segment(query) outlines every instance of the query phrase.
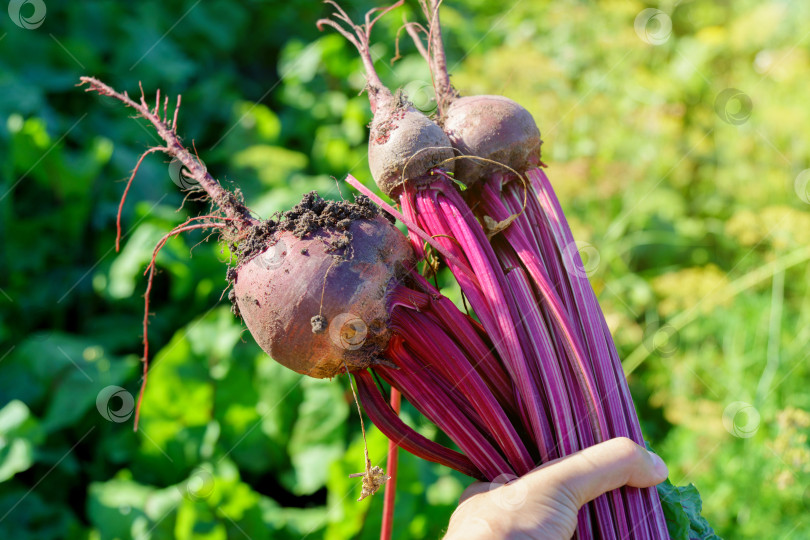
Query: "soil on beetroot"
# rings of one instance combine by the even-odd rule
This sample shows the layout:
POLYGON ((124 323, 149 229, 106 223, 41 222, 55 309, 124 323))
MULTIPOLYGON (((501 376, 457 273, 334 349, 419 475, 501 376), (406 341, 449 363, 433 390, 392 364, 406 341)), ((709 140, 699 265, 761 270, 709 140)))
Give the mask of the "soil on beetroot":
POLYGON ((326 318, 321 315, 315 315, 311 319, 312 332, 316 334, 322 333, 326 331, 328 322, 326 318))
POLYGON ((395 130, 398 126, 397 122, 403 119, 408 108, 412 106, 405 96, 401 89, 398 89, 393 98, 393 105, 392 110, 389 116, 377 126, 372 135, 376 144, 383 145, 389 140, 391 131, 395 130))
POLYGON ((308 234, 324 228, 347 229, 351 222, 362 219, 371 220, 378 216, 380 211, 368 198, 362 195, 355 196, 355 202, 343 201, 328 201, 320 197, 317 192, 313 191, 304 195, 301 201, 291 209, 281 214, 281 218, 278 223, 278 228, 288 231, 292 231, 297 238, 303 238, 308 234))
POLYGON ((276 243, 273 235, 278 231, 289 231, 299 238, 303 238, 307 235, 325 228, 340 230, 347 230, 352 222, 361 219, 372 220, 380 214, 379 210, 366 196, 357 195, 354 202, 344 201, 329 201, 322 198, 313 190, 304 195, 299 203, 289 210, 279 213, 251 228, 243 237, 231 242, 230 249, 237 255, 238 265, 276 243))

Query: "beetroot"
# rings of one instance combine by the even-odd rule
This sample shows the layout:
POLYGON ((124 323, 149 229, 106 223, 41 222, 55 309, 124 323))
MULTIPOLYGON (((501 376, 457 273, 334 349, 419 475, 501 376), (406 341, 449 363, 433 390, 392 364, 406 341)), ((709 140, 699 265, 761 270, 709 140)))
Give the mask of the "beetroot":
POLYGON ((440 167, 449 172, 454 170, 453 153, 450 141, 443 131, 432 121, 406 101, 402 94, 398 93, 389 101, 384 103, 383 108, 378 108, 370 127, 369 150, 369 164, 374 180, 382 192, 392 197, 397 197, 406 183, 416 186, 432 183, 431 170, 440 167))
POLYGON ((372 175, 379 188, 386 194, 393 197, 400 193, 405 184, 418 185, 428 184, 432 181, 430 174, 433 169, 440 168, 452 173, 454 166, 452 159, 454 154, 449 139, 440 128, 412 105, 401 91, 393 93, 383 84, 375 70, 370 53, 370 33, 375 23, 386 13, 402 4, 405 0, 401 0, 386 9, 377 8, 366 14, 364 25, 356 25, 336 2, 328 1, 335 9, 334 19, 321 19, 317 27, 330 26, 338 31, 358 49, 368 79, 366 88, 374 117, 370 126, 369 145, 369 164, 372 175), (370 17, 377 11, 382 11, 375 18, 370 17))
POLYGON ((458 150, 461 156, 473 156, 484 159, 458 159, 455 164, 457 177, 468 185, 486 177, 495 172, 523 171, 540 163, 540 147, 542 143, 539 130, 531 114, 523 107, 511 99, 502 96, 486 95, 455 98, 446 110, 440 120, 446 133, 454 148, 458 150))
POLYGON ((346 370, 355 371, 372 365, 385 349, 391 336, 385 298, 407 270, 405 264, 414 257, 405 237, 361 197, 358 204, 328 203, 309 193, 297 207, 283 216, 277 230, 271 231, 267 241, 268 247, 239 265, 234 282, 235 299, 242 317, 258 344, 274 359, 294 371, 317 378, 330 378, 346 370))

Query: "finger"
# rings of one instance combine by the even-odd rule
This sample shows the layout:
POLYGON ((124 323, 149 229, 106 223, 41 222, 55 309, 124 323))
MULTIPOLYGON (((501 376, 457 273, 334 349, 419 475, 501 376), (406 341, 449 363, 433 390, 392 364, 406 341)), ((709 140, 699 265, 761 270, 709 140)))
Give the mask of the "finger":
POLYGON ((662 459, 626 438, 616 438, 596 445, 556 461, 553 465, 537 469, 524 477, 529 484, 529 490, 546 489, 551 485, 566 492, 579 507, 608 491, 627 485, 640 488, 654 486, 664 481, 669 473, 662 459))

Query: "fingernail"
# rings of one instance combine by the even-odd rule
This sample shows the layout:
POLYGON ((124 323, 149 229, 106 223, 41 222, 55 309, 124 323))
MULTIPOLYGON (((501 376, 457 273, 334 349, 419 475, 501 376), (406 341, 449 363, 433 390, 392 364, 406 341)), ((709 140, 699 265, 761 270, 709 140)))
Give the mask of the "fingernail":
POLYGON ((657 474, 664 478, 668 477, 668 469, 662 458, 656 454, 648 451, 649 454, 652 460, 654 469, 657 474))

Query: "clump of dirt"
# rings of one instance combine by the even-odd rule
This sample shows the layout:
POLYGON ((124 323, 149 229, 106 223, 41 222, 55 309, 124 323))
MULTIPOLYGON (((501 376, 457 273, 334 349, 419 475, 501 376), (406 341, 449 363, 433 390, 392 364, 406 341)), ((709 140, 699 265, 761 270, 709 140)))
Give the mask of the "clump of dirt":
POLYGON ((279 221, 279 229, 291 231, 299 238, 303 238, 308 234, 327 227, 342 230, 348 229, 352 222, 361 219, 373 219, 379 215, 379 209, 366 197, 362 195, 355 196, 355 202, 341 201, 327 201, 320 197, 317 192, 313 191, 304 195, 300 203, 281 215, 279 221))
POLYGON ((274 243, 272 236, 277 229, 278 224, 276 219, 272 218, 261 222, 256 225, 248 228, 244 231, 236 232, 231 237, 228 231, 223 232, 223 236, 228 243, 230 251, 234 255, 236 260, 231 268, 237 267, 243 262, 250 259, 255 255, 274 243))
POLYGON ((255 227, 251 227, 245 235, 230 240, 230 249, 236 256, 237 266, 275 243, 274 233, 278 231, 291 231, 296 237, 301 238, 325 228, 346 231, 353 221, 364 219, 370 220, 380 215, 380 210, 365 196, 357 195, 354 202, 344 201, 328 201, 320 197, 317 192, 313 191, 304 195, 299 203, 289 210, 272 216, 255 227))
POLYGON ((231 311, 233 315, 237 317, 241 317, 241 313, 237 304, 236 295, 234 289, 230 288, 228 295, 228 299, 231 303, 231 311))
POLYGON ((346 232, 341 235, 334 238, 328 242, 327 252, 332 252, 336 251, 343 250, 350 247, 353 236, 350 232, 346 232))
POLYGON ((312 333, 317 334, 325 332, 327 328, 327 320, 324 316, 320 315, 316 315, 311 318, 312 333))

